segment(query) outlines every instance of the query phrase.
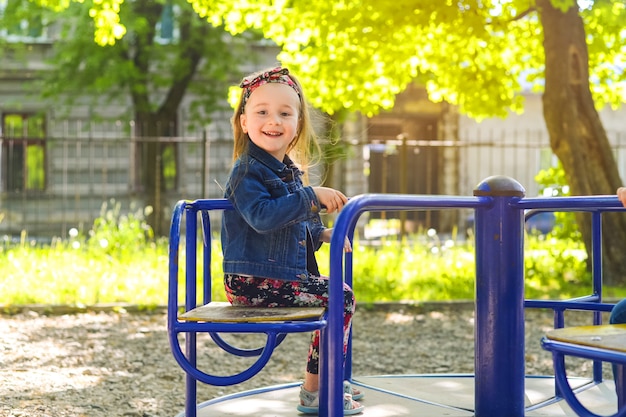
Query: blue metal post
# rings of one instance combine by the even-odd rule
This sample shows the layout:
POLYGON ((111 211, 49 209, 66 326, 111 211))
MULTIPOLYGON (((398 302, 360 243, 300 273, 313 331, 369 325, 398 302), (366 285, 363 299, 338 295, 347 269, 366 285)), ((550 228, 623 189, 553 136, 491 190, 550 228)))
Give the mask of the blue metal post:
MULTIPOLYGON (((319 413, 320 417, 338 417, 343 416, 343 381, 344 377, 343 344, 343 292, 344 272, 349 273, 348 283, 352 283, 351 264, 347 271, 343 271, 344 263, 344 256, 343 245, 345 236, 352 236, 356 222, 361 211, 360 198, 353 198, 354 202, 345 206, 337 219, 331 240, 330 250, 329 301, 327 327, 321 330, 320 370, 319 413)), ((348 263, 352 261, 350 256, 348 263)))
POLYGON ((614 365, 613 369, 615 377, 616 389, 618 400, 618 409, 622 409, 622 407, 626 406, 626 397, 625 399, 626 391, 626 365, 614 365))
POLYGON ((524 349, 524 294, 523 271, 523 228, 524 216, 522 210, 511 207, 509 203, 524 196, 525 190, 519 183, 509 177, 493 176, 480 183, 474 191, 474 196, 485 196, 493 198, 493 206, 477 208, 475 221, 476 243, 476 279, 475 368, 475 417, 524 417, 524 384, 525 372, 524 349))
MULTIPOLYGON (((197 294, 196 291, 196 257, 197 239, 196 235, 197 225, 197 212, 189 206, 186 210, 186 244, 185 248, 186 252, 186 281, 185 285, 186 291, 185 298, 185 311, 188 311, 196 307, 197 294)), ((197 404, 197 381, 187 372, 186 379, 186 417, 196 417, 197 413, 196 402, 197 404)), ((196 350, 197 344, 197 336, 195 332, 189 332, 185 334, 186 354, 192 366, 196 368, 197 354, 196 350)))
MULTIPOLYGON (((602 286, 603 282, 602 261, 602 212, 592 212, 592 259, 593 295, 597 295, 599 299, 599 302, 602 302, 602 286)), ((593 380, 600 383, 603 379, 603 367, 602 362, 597 360, 593 362, 593 380)), ((602 316, 600 311, 595 311, 593 315, 593 323, 597 325, 602 324, 602 316)))

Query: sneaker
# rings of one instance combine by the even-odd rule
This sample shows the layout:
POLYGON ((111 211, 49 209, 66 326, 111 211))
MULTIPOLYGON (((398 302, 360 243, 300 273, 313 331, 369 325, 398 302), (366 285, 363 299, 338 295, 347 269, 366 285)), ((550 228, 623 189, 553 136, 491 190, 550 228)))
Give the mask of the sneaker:
MULTIPOLYGON (((306 391, 301 385, 300 396, 300 403, 297 407, 297 410, 305 414, 319 414, 319 391, 313 392, 306 391)), ((352 394, 348 393, 344 393, 343 410, 344 410, 343 415, 353 415, 361 413, 365 407, 353 400, 352 394)), ((347 381, 344 384, 344 391, 347 385, 348 389, 352 389, 347 381)))

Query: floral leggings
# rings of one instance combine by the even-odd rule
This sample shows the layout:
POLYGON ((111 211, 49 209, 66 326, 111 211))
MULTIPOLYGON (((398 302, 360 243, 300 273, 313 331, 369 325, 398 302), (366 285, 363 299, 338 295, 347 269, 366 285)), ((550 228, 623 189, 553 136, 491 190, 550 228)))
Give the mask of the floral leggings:
MULTIPOLYGON (((328 278, 310 275, 306 281, 292 281, 225 274, 224 280, 227 298, 231 304, 240 306, 287 307, 317 306, 328 307, 328 278)), ((344 332, 343 349, 344 355, 346 354, 351 322, 355 309, 355 301, 353 291, 345 282, 343 287, 344 299, 344 323, 343 328, 344 332)), ((309 350, 306 371, 312 374, 319 374, 319 329, 313 333, 309 350)))

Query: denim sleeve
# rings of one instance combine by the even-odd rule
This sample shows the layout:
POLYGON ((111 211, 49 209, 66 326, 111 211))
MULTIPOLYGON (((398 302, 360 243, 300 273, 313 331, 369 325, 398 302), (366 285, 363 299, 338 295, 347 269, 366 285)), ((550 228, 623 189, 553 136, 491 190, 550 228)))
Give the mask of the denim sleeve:
POLYGON ((286 184, 278 178, 264 175, 264 171, 255 169, 249 165, 239 165, 234 168, 225 195, 248 224, 258 233, 267 233, 305 221, 318 216, 320 205, 312 187, 308 186, 298 187, 294 190, 289 190, 286 184))

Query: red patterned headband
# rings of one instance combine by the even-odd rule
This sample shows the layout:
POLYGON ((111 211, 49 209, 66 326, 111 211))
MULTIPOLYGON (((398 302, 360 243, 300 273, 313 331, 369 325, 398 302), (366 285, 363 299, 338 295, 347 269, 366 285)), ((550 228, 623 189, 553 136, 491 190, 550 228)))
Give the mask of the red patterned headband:
POLYGON ((239 87, 244 88, 241 107, 244 108, 250 96, 254 90, 262 85, 270 83, 279 83, 289 85, 295 90, 299 97, 301 96, 298 86, 289 75, 289 70, 286 68, 277 67, 273 69, 262 73, 253 78, 249 77, 244 78, 239 87))

